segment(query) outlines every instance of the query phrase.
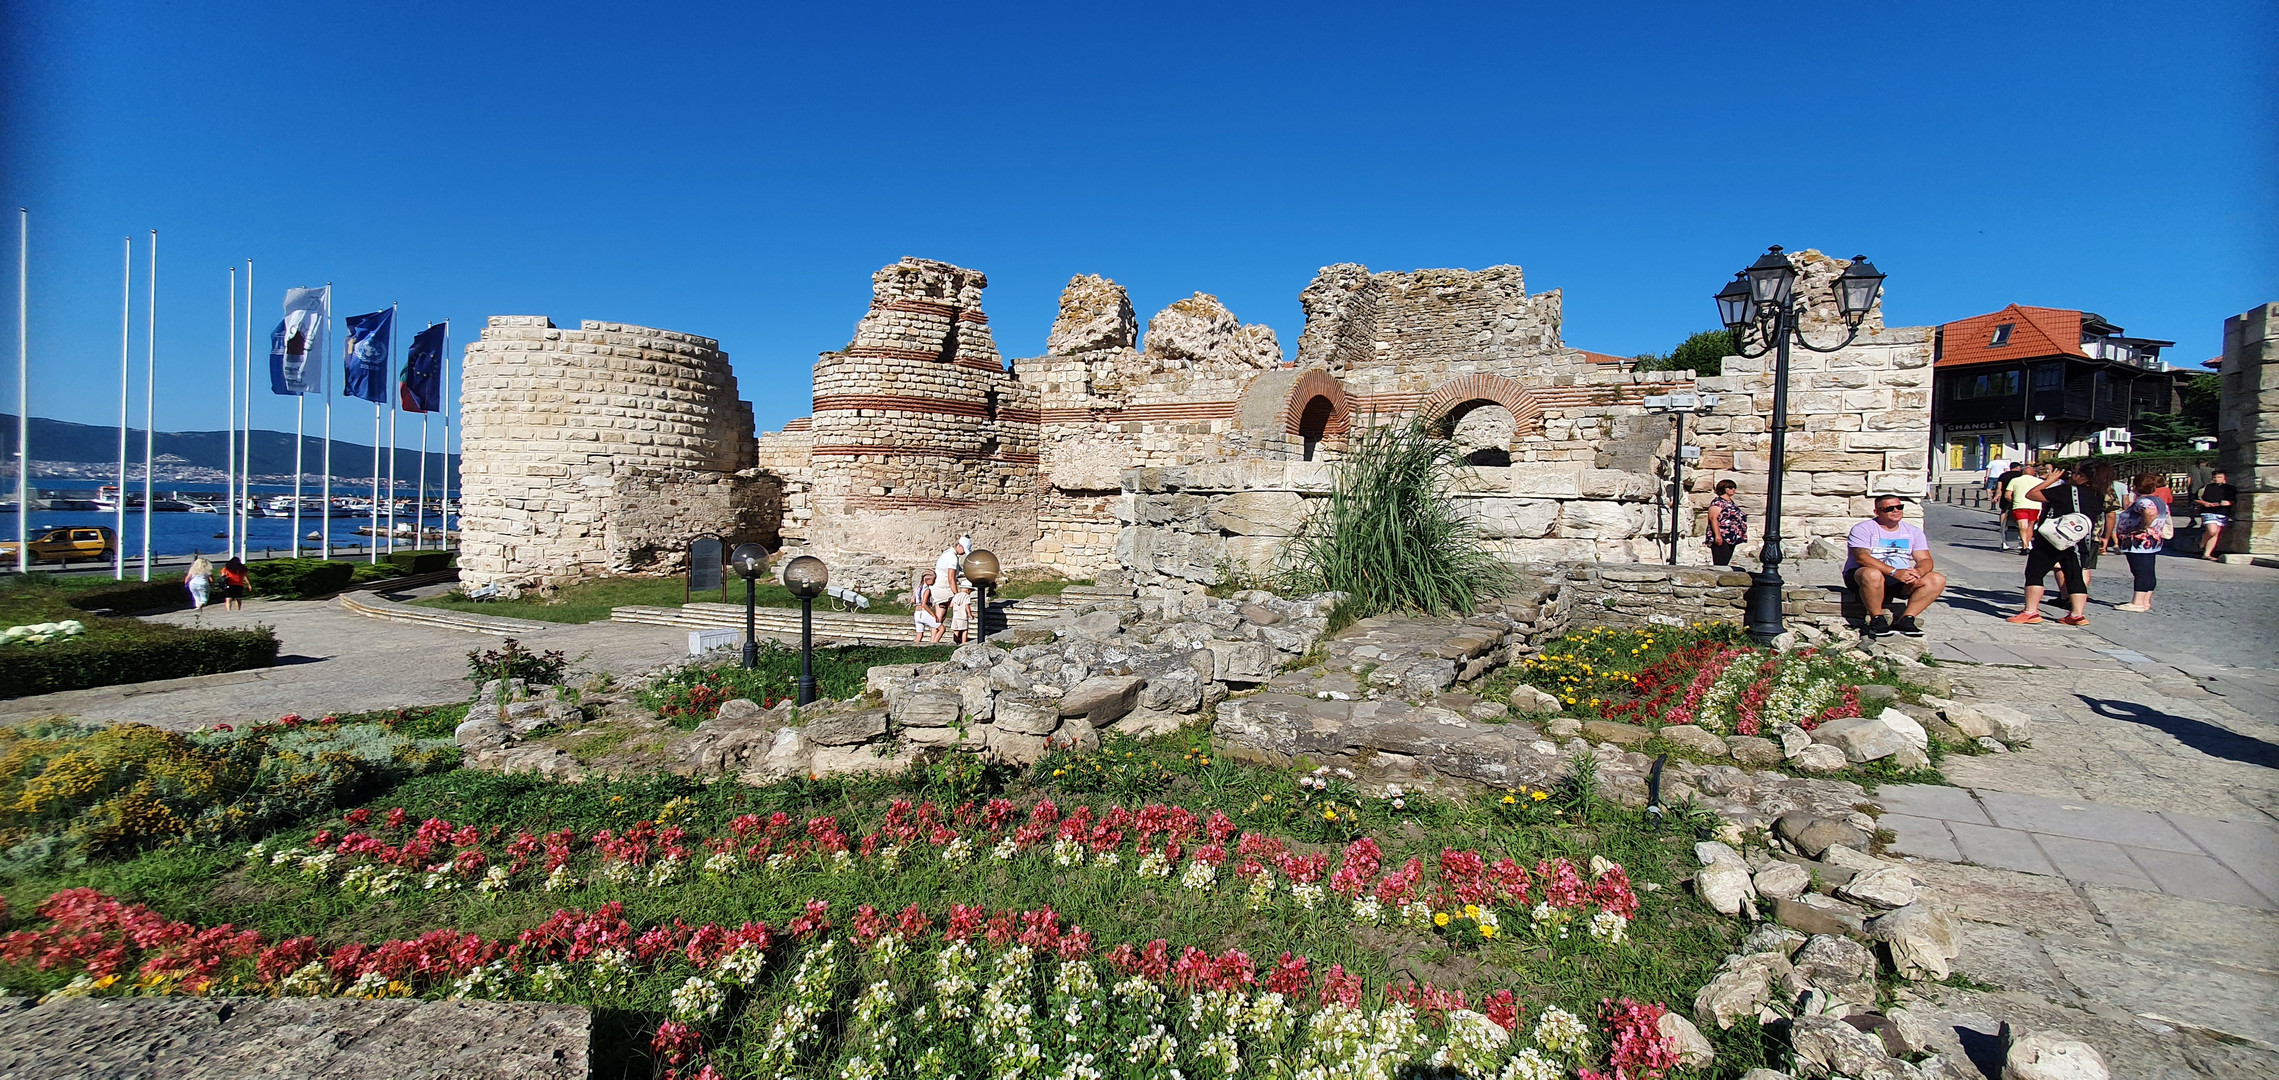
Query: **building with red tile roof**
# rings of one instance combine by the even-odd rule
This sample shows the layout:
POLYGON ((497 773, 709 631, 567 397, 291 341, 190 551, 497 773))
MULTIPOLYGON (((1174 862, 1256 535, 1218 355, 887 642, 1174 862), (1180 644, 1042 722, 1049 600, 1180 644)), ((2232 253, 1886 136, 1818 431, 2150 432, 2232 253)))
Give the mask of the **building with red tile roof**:
POLYGON ((1938 330, 1934 353, 1932 413, 1934 478, 1952 482, 1983 471, 1990 462, 2025 460, 2046 453, 2080 453, 2095 445, 2110 451, 2125 447, 2131 422, 2143 413, 2174 411, 2175 377, 2158 354, 2173 341, 2128 336, 2120 326, 2087 311, 2010 304, 1998 311, 1945 323, 1938 330))

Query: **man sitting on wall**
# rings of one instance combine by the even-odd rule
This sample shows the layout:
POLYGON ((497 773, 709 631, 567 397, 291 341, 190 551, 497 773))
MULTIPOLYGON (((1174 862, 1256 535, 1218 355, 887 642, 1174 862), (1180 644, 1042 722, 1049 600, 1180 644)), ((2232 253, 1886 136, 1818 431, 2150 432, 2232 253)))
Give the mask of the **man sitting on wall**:
POLYGON ((1893 632, 1908 636, 1923 636, 1916 619, 1945 589, 1948 579, 1934 569, 1928 538, 1920 527, 1903 521, 1905 502, 1899 496, 1885 495, 1874 499, 1874 516, 1850 529, 1844 575, 1847 585, 1856 591, 1868 612, 1867 635, 1871 637, 1893 632), (1907 599, 1902 615, 1890 621, 1884 612, 1887 595, 1899 595, 1907 599))

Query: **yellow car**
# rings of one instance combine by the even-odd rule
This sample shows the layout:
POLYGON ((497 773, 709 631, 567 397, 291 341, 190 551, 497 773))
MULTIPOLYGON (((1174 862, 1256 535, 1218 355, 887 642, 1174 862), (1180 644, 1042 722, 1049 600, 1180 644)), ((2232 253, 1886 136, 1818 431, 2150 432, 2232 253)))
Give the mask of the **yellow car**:
MULTIPOLYGON (((74 560, 109 559, 117 548, 115 532, 110 528, 102 526, 70 526, 53 528, 34 535, 29 543, 32 562, 70 562, 74 560)), ((11 563, 17 558, 19 544, 13 541, 0 543, 0 562, 11 563)))

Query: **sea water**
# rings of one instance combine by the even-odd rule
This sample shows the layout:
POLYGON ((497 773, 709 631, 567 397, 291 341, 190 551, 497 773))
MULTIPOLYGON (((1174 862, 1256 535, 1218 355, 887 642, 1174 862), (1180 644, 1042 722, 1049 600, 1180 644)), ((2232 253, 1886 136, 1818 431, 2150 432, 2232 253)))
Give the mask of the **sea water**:
MULTIPOLYGON (((229 523, 225 514, 154 510, 149 515, 153 556, 211 555, 224 551, 229 523)), ((293 545, 293 519, 289 516, 246 519, 247 547, 255 554, 271 551, 288 554, 293 545)), ((47 528, 76 525, 120 527, 115 511, 51 511, 35 509, 29 515, 32 536, 47 528)), ((336 546, 353 545, 360 549, 371 538, 357 535, 356 529, 371 525, 369 514, 331 517, 331 536, 336 546)), ((129 506, 120 539, 130 561, 142 551, 143 507, 129 506)), ((223 485, 184 483, 153 484, 153 497, 162 499, 172 492, 223 499, 223 485)), ((34 479, 32 487, 45 490, 93 493, 86 479, 34 479)), ((291 496, 292 486, 253 484, 249 488, 258 501, 279 494, 291 496)), ((323 531, 324 519, 304 509, 301 532, 305 535, 323 531)), ((401 528, 413 524, 409 507, 399 507, 395 520, 401 528)), ((395 541, 397 551, 419 547, 407 531, 395 541)), ((335 497, 369 497, 369 487, 360 492, 335 486, 335 497)), ((0 525, 6 539, 14 540, 15 524, 12 512, 0 525)), ((426 529, 436 529, 439 515, 431 508, 425 518, 426 529)), ((303 555, 313 555, 318 542, 303 539, 303 555)), ((312 499, 321 493, 318 488, 304 487, 303 496, 312 499)), ((129 494, 140 497, 140 484, 129 483, 129 494)), ((384 505, 380 517, 382 529, 388 524, 384 505)), ((449 526, 456 529, 458 522, 454 515, 449 526)), ((401 496, 408 499, 415 493, 406 490, 401 496)))

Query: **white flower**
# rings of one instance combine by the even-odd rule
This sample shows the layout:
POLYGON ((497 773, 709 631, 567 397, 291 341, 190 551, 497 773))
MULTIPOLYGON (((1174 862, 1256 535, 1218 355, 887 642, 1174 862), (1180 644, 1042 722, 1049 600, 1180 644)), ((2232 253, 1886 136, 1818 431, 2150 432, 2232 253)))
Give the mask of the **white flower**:
POLYGON ((710 854, 702 865, 702 872, 708 876, 721 877, 734 875, 740 867, 740 860, 734 851, 724 849, 710 854))
POLYGON ((1583 1021, 1573 1014, 1555 1006, 1548 1008, 1540 1017, 1532 1032, 1532 1040, 1548 1052, 1572 1057, 1579 1055, 1589 1047, 1589 1029, 1583 1021))
POLYGON ((249 861, 257 862, 267 857, 268 853, 265 842, 257 842, 245 851, 244 857, 249 861))
POLYGON ((1018 847, 1013 839, 1009 836, 1000 840, 993 848, 990 856, 997 861, 1010 861, 1018 851, 1018 847))
POLYGON ((603 881, 610 884, 627 884, 632 882, 638 871, 632 863, 617 859, 608 859, 603 862, 600 876, 603 881))
POLYGON ((423 882, 423 889, 445 892, 452 891, 459 887, 457 879, 446 870, 430 870, 425 876, 423 882))
POLYGON ((1118 866, 1121 862, 1119 853, 1113 850, 1100 852, 1093 856, 1093 865, 1098 868, 1105 869, 1112 869, 1118 866))
POLYGON ((388 979, 379 972, 368 972, 359 978, 344 991, 344 997, 372 999, 386 997, 388 993, 388 979))
POLYGON ((854 865, 854 859, 851 853, 841 848, 830 853, 828 869, 834 872, 842 872, 852 869, 854 865))
POLYGON ((1170 867, 1168 862, 1160 852, 1150 852, 1141 857, 1135 868, 1135 875, 1142 878, 1168 878, 1170 874, 1170 867))
POLYGON ((1289 889, 1302 908, 1313 909, 1319 904, 1326 894, 1326 888, 1320 882, 1296 883, 1289 889))
POLYGON ((578 887, 580 883, 578 879, 565 864, 554 868, 549 874, 544 884, 544 888, 549 891, 559 891, 578 887))
POLYGON ((1191 890, 1209 889, 1215 884, 1217 868, 1199 860, 1189 862, 1180 877, 1180 884, 1185 888, 1191 890))
POLYGON ((310 961, 286 976, 278 985, 279 993, 284 996, 316 997, 328 994, 332 987, 334 980, 329 968, 321 961, 310 961))
POLYGON ((509 976, 509 970, 503 961, 473 968, 464 976, 454 982, 448 998, 454 1000, 482 996, 487 992, 494 993, 503 987, 509 976))
POLYGON ((1564 1074, 1564 1069, 1531 1047, 1521 1051, 1511 1059, 1497 1076, 1497 1080, 1559 1080, 1564 1074))
POLYGON ((890 845, 880 851, 878 855, 878 861, 881 872, 892 873, 898 869, 904 849, 901 845, 890 845))
POLYGON ((1259 910, 1270 902, 1277 883, 1270 873, 1262 872, 1252 875, 1246 898, 1248 907, 1252 911, 1259 910))
POLYGON ((769 855, 764 864, 764 869, 769 872, 776 872, 789 865, 793 860, 789 854, 782 852, 777 852, 769 855))
POLYGON ((562 994, 568 989, 572 976, 568 968, 557 962, 550 962, 533 968, 529 974, 529 982, 533 994, 542 997, 554 997, 562 994))
POLYGON ((1629 920, 1615 912, 1602 910, 1592 917, 1589 924, 1589 933, 1592 938, 1608 945, 1621 944, 1626 938, 1626 928, 1629 920))
POLYGON ((670 1004, 675 1016, 684 1021, 704 1020, 717 1016, 727 997, 727 992, 720 984, 697 976, 692 976, 671 993, 670 1004))
POLYGON ((656 863, 651 869, 647 877, 647 884, 651 887, 658 887, 672 884, 677 881, 685 864, 680 857, 668 857, 656 863))
POLYGON ((737 986, 750 987, 764 972, 766 961, 764 953, 749 942, 743 942, 719 958, 715 963, 714 974, 724 981, 737 986))
POLYGON ((483 879, 475 886, 479 891, 487 893, 500 891, 508 888, 511 883, 509 871, 505 866, 493 865, 488 868, 483 879))
POLYGON ((941 860, 952 865, 964 865, 970 862, 973 852, 971 843, 961 836, 953 840, 942 849, 941 860))
POLYGON ((1375 896, 1365 896, 1355 898, 1352 905, 1352 916, 1358 922, 1369 925, 1381 924, 1385 918, 1381 903, 1375 896))
POLYGON ((631 959, 628 953, 620 949, 607 949, 596 952, 591 961, 593 985, 598 994, 622 994, 630 988, 631 959))
POLYGON ((1052 849, 1053 862, 1058 866, 1065 867, 1082 866, 1085 860, 1085 849, 1080 841, 1067 838, 1055 839, 1052 849))
POLYGON ((275 866, 282 866, 289 862, 297 861, 300 852, 289 848, 276 852, 270 859, 270 865, 275 866))
POLYGON ((1485 1076, 1503 1056, 1510 1039, 1510 1033, 1480 1013, 1466 1009, 1449 1011, 1446 1018, 1446 1043, 1431 1057, 1431 1064, 1443 1067, 1453 1067, 1467 1076, 1485 1076))
POLYGON ((1421 900, 1412 900, 1402 904, 1397 912, 1401 921, 1411 926, 1420 928, 1432 926, 1433 908, 1428 902, 1421 900))

